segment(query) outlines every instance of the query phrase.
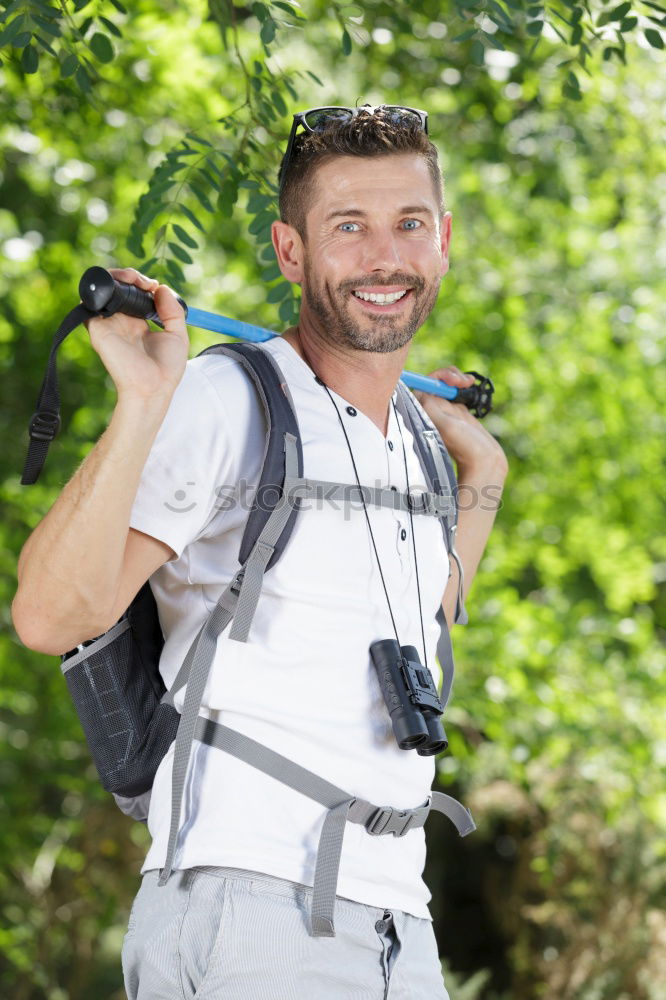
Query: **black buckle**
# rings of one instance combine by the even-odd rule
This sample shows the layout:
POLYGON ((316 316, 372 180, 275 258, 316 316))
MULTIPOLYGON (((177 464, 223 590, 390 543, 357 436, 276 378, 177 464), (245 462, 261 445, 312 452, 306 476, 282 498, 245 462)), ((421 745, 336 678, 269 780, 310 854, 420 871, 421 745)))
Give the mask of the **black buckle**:
POLYGON ((371 817, 366 824, 366 831, 372 835, 379 835, 391 833, 398 837, 404 836, 410 828, 416 814, 412 811, 402 811, 387 807, 378 809, 371 817))
POLYGON ((29 435, 31 439, 42 441, 53 441, 59 431, 61 424, 61 420, 59 414, 48 411, 37 411, 32 415, 29 427, 29 435))

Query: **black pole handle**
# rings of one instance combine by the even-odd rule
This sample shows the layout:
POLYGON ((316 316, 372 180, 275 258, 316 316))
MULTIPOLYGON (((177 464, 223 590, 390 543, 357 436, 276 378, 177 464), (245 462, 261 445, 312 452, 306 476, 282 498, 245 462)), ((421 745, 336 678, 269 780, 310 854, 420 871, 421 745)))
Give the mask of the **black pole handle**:
MULTIPOLYGON (((135 286, 117 280, 105 269, 97 265, 86 270, 79 283, 79 295, 84 306, 92 312, 106 318, 119 312, 131 316, 148 320, 160 326, 163 325, 156 311, 153 296, 149 293, 135 286)), ((187 317, 187 306, 183 299, 177 298, 187 317)))

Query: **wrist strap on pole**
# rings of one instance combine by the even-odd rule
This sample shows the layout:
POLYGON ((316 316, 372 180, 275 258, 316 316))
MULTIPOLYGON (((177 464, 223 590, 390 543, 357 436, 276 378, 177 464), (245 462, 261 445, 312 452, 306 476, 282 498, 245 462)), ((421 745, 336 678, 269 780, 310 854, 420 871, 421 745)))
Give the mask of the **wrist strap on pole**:
POLYGON ((30 440, 21 481, 21 485, 32 485, 37 481, 47 456, 49 446, 56 436, 60 428, 60 400, 56 362, 58 349, 69 333, 86 320, 94 316, 94 312, 80 304, 67 314, 54 336, 44 377, 36 405, 36 409, 31 418, 28 429, 30 440))

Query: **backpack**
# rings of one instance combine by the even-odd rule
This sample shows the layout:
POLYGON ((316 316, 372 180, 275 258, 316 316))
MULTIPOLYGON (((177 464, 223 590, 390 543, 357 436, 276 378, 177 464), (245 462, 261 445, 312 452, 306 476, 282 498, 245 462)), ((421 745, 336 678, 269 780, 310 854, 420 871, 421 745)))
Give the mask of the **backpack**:
MULTIPOLYGON (((241 541, 238 570, 194 638, 171 688, 167 691, 158 668, 164 641, 149 580, 145 583, 119 621, 105 633, 62 655, 61 667, 103 787, 113 794, 119 807, 133 818, 146 821, 154 774, 175 739, 172 782, 172 812, 166 859, 158 884, 165 885, 171 873, 178 839, 181 804, 194 739, 225 751, 317 801, 328 809, 320 837, 313 888, 310 933, 314 936, 334 936, 334 906, 341 849, 346 821, 362 824, 370 835, 405 835, 409 830, 423 825, 431 809, 445 813, 463 837, 476 828, 469 811, 451 796, 433 790, 428 801, 415 809, 379 806, 358 798, 245 735, 198 714, 219 635, 230 625, 229 638, 246 642, 261 590, 263 575, 277 562, 289 541, 302 499, 360 499, 358 485, 330 483, 303 478, 303 455, 297 418, 287 384, 273 356, 256 344, 217 344, 201 352, 223 354, 236 359, 252 382, 265 414, 267 430, 263 464, 257 489, 241 541), (174 695, 185 687, 182 715, 174 707, 174 695)), ((434 516, 440 519, 448 551, 459 567, 459 587, 455 622, 466 622, 462 596, 463 575, 454 544, 457 518, 454 469, 441 438, 409 390, 399 382, 396 407, 411 430, 429 492, 411 494, 362 486, 364 503, 409 511, 416 516, 434 516)), ((453 682, 453 659, 447 623, 439 608, 440 637, 437 652, 442 672, 441 701, 446 706, 453 682)), ((36 479, 47 452, 43 448, 36 474, 34 461, 30 474, 36 479)))

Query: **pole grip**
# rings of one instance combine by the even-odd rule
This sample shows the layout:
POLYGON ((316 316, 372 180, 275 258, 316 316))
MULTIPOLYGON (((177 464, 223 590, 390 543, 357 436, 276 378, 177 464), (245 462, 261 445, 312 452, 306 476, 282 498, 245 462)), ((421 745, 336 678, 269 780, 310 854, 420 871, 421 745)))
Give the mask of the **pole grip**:
MULTIPOLYGON (((107 318, 119 312, 126 315, 151 321, 160 326, 163 325, 156 311, 153 295, 137 287, 115 279, 106 269, 96 266, 86 269, 79 283, 79 295, 84 306, 92 312, 103 317, 107 318)), ((183 299, 177 298, 187 317, 187 306, 183 299)))

